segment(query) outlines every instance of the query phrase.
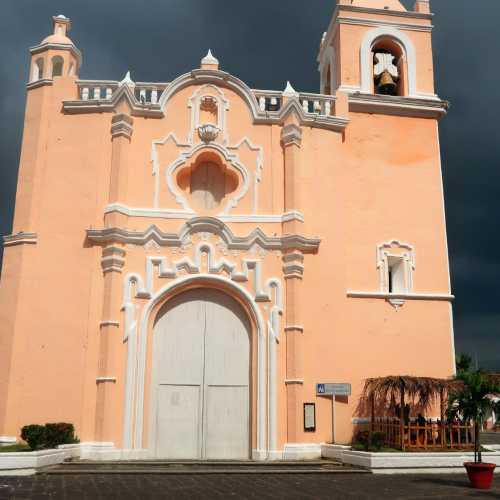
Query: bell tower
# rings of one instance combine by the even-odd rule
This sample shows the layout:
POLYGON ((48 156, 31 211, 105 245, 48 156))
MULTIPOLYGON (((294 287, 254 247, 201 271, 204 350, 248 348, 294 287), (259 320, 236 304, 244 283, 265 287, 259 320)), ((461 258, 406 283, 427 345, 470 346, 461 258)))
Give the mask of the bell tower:
POLYGON ((338 0, 330 26, 323 36, 318 57, 320 77, 320 92, 326 94, 335 94, 338 89, 349 94, 355 93, 429 99, 435 99, 431 40, 432 24, 429 1, 425 0, 417 0, 412 10, 408 10, 397 0, 338 0))

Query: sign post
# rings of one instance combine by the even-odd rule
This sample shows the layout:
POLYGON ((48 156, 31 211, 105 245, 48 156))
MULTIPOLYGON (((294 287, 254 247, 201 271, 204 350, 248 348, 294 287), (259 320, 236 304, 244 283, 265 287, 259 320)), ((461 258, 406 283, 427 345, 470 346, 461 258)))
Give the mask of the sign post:
POLYGON ((332 404, 332 442, 334 445, 336 440, 335 431, 335 423, 336 419, 335 414, 335 396, 351 396, 351 384, 347 383, 317 383, 316 388, 317 396, 331 396, 332 404))

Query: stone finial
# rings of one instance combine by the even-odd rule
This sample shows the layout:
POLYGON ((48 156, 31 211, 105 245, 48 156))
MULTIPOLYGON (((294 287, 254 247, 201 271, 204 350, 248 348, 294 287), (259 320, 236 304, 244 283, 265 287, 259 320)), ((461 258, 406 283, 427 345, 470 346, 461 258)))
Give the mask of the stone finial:
POLYGON ((218 59, 214 57, 211 51, 211 49, 209 49, 207 54, 201 61, 201 68, 204 69, 213 69, 217 70, 219 67, 219 63, 218 59))
POLYGON ((71 27, 71 20, 62 14, 57 15, 52 17, 54 30, 54 35, 66 36, 69 31, 70 31, 71 27))
POLYGON ((289 81, 287 81, 287 83, 286 87, 282 93, 283 97, 292 98, 297 98, 299 97, 299 93, 294 90, 296 89, 294 89, 289 81))
POLYGON ((126 85, 130 87, 135 87, 135 83, 131 78, 130 71, 127 71, 126 75, 125 76, 121 82, 119 82, 119 86, 122 87, 120 86, 126 85))

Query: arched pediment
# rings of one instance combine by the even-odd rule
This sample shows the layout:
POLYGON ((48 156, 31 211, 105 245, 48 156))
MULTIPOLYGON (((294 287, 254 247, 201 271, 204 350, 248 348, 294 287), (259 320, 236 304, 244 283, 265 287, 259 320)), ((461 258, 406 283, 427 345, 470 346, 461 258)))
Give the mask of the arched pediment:
POLYGON ((160 109, 165 113, 166 106, 173 96, 183 89, 192 85, 209 84, 230 89, 240 96, 247 106, 254 119, 259 115, 258 103, 252 91, 243 81, 232 75, 226 72, 218 70, 208 70, 198 69, 182 75, 172 81, 162 94, 159 103, 160 109))

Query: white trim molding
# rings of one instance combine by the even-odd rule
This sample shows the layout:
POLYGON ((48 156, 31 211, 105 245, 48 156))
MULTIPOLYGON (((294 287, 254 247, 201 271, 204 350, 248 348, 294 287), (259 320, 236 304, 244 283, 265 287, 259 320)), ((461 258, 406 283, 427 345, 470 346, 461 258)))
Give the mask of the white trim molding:
POLYGON ((321 240, 317 238, 310 238, 295 234, 279 236, 268 236, 258 227, 246 236, 235 236, 230 229, 220 218, 208 217, 193 217, 180 228, 179 233, 165 233, 154 224, 144 231, 137 231, 119 228, 87 229, 87 239, 95 244, 112 243, 133 244, 143 246, 153 239, 159 246, 176 247, 181 247, 189 235, 202 232, 206 232, 217 235, 223 240, 229 250, 250 250, 255 244, 267 250, 298 250, 304 253, 314 253, 318 251, 321 240))
POLYGON ((189 205, 188 200, 182 191, 179 189, 175 180, 175 172, 182 167, 199 153, 209 150, 215 151, 221 155, 224 161, 228 163, 238 174, 240 181, 237 189, 233 196, 229 197, 226 202, 224 209, 220 215, 228 215, 231 210, 235 208, 241 200, 248 192, 250 184, 250 173, 248 169, 240 160, 238 155, 229 152, 227 148, 220 144, 212 142, 207 144, 202 142, 197 144, 188 150, 179 154, 178 158, 165 169, 165 178, 168 189, 177 203, 181 206, 183 211, 193 213, 193 209, 189 205))
MULTIPOLYGON (((175 219, 187 220, 197 216, 196 212, 189 210, 163 209, 155 208, 146 208, 130 207, 121 203, 113 203, 107 205, 104 210, 104 214, 113 213, 120 213, 132 217, 175 219)), ((281 214, 236 214, 218 215, 216 218, 224 222, 245 223, 281 223, 295 220, 299 222, 304 222, 304 215, 298 211, 291 211, 281 214)))
POLYGON ((391 299, 410 300, 437 301, 445 301, 450 302, 454 300, 455 296, 448 293, 394 293, 371 291, 356 291, 348 290, 346 293, 349 298, 367 298, 391 300, 391 299))
POLYGON ((374 19, 361 18, 348 16, 343 17, 339 16, 337 18, 337 23, 372 27, 394 28, 392 29, 431 33, 434 27, 430 24, 425 25, 421 24, 386 21, 382 21, 374 19))
POLYGON ((17 442, 17 438, 14 436, 0 436, 0 445, 7 445, 14 444, 17 442))
POLYGON ((17 233, 9 235, 3 236, 3 243, 4 247, 19 245, 26 244, 37 244, 37 233, 31 233, 22 231, 17 233))
POLYGON ((221 133, 223 138, 223 144, 225 145, 229 142, 226 121, 226 113, 230 110, 229 102, 226 98, 223 91, 218 86, 208 83, 197 89, 188 100, 188 106, 191 110, 191 127, 188 138, 188 143, 192 144, 199 128, 206 124, 200 123, 200 108, 202 101, 205 97, 211 97, 216 101, 217 113, 217 127, 221 133), (207 93, 210 89, 213 93, 207 93))
POLYGON ((417 60, 416 51, 413 43, 406 33, 396 28, 395 27, 379 27, 369 31, 365 35, 362 42, 360 50, 361 93, 373 94, 372 88, 373 84, 372 61, 372 49, 377 40, 384 38, 390 38, 396 41, 402 46, 404 53, 404 57, 407 68, 408 92, 408 97, 419 97, 417 90, 417 60))
POLYGON ((442 101, 436 96, 430 95, 425 98, 414 98, 402 96, 395 96, 368 94, 364 94, 348 88, 348 93, 349 111, 361 113, 380 114, 409 117, 440 119, 447 114, 450 105, 448 101, 442 101))
MULTIPOLYGON (((376 266, 379 272, 379 282, 380 292, 389 293, 390 287, 389 281, 390 259, 400 259, 403 266, 403 284, 404 290, 397 290, 401 293, 411 293, 413 288, 413 273, 416 268, 416 264, 415 249, 413 245, 403 243, 393 238, 392 240, 378 244, 376 252, 376 266)), ((392 292, 390 295, 394 295, 392 292)))

